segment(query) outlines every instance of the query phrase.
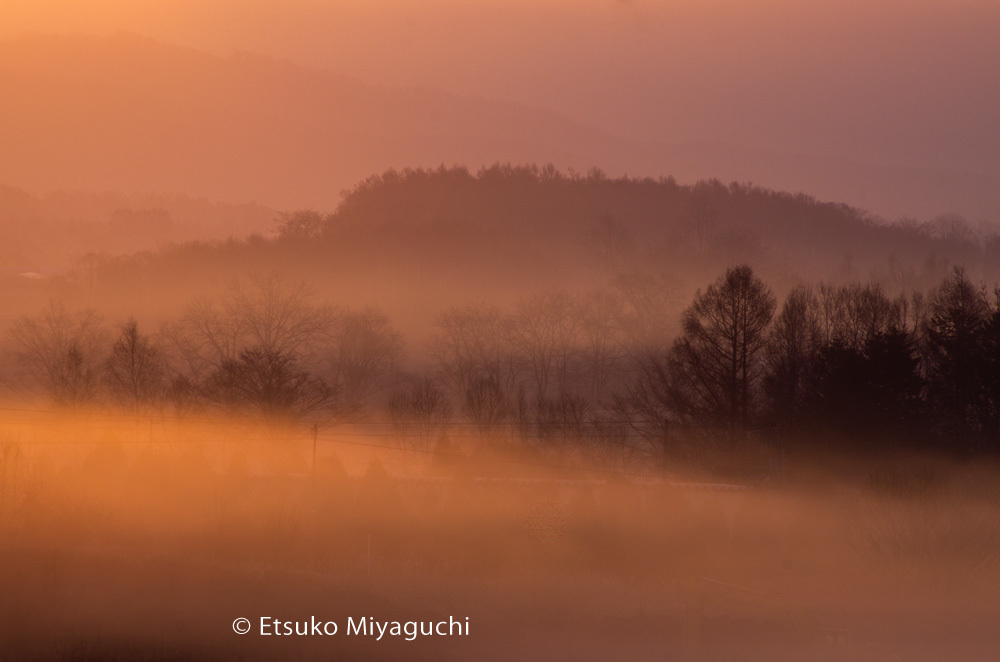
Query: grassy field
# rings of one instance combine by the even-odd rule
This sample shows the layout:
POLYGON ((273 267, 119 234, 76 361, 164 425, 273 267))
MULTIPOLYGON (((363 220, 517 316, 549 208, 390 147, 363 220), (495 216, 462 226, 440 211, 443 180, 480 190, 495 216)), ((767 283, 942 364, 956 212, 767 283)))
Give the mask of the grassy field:
POLYGON ((570 470, 556 450, 497 462, 489 475, 465 462, 389 450, 393 440, 330 433, 318 447, 314 468, 309 434, 247 425, 110 420, 96 415, 59 418, 26 416, 5 421, 0 440, 0 660, 509 660, 989 660, 1000 650, 1000 563, 1000 484, 995 466, 949 467, 930 461, 887 464, 847 473, 792 460, 784 480, 742 485, 705 485, 706 476, 619 475, 605 470, 570 470), (345 634, 347 618, 386 621, 438 621, 469 618, 469 635, 376 638, 345 634), (261 636, 257 631, 261 616, 291 621, 330 620, 341 626, 336 636, 261 636), (241 637, 231 627, 238 617, 249 618, 254 629, 241 637))

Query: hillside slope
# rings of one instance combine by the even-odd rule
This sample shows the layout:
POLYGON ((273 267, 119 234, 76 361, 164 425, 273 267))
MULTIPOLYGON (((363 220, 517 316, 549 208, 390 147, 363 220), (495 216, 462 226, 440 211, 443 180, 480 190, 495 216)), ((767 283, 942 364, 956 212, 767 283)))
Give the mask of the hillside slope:
POLYGON ((800 282, 878 281, 889 291, 925 290, 939 283, 954 265, 965 265, 973 276, 992 283, 999 277, 1000 242, 995 235, 979 236, 955 217, 930 224, 881 224, 852 207, 746 185, 725 185, 713 180, 686 187, 673 180, 609 178, 596 171, 587 176, 565 174, 553 168, 495 166, 473 173, 462 168, 386 172, 358 184, 332 213, 301 212, 301 222, 274 237, 235 242, 188 244, 165 248, 153 254, 96 262, 66 283, 78 304, 165 311, 255 272, 278 271, 310 282, 322 298, 342 305, 383 307, 403 327, 423 330, 443 307, 462 302, 509 304, 524 295, 557 289, 579 292, 596 288, 612 288, 631 296, 670 299, 677 308, 729 266, 747 262, 780 294, 800 282))

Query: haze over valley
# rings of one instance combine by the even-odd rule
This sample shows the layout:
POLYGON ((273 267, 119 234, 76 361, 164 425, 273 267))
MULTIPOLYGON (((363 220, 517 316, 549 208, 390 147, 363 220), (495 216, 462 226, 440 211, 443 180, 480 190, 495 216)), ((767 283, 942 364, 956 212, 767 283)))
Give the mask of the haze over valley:
POLYGON ((1000 647, 1000 134, 1000 5, 990 0, 760 0, 331 1, 201 0, 13 0, 0 6, 0 660, 160 662, 183 660, 871 660, 989 660, 1000 647))

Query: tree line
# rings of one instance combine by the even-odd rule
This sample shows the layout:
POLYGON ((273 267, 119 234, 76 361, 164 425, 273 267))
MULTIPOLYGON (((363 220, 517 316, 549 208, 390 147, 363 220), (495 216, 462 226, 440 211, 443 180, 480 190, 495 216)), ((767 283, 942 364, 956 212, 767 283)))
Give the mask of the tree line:
POLYGON ((755 435, 779 443, 835 444, 851 451, 936 449, 964 455, 1000 450, 1000 291, 975 285, 961 268, 956 270, 929 294, 889 297, 878 284, 800 286, 789 293, 779 310, 769 289, 745 265, 731 269, 697 297, 683 315, 683 330, 667 354, 645 365, 624 406, 662 424, 664 441, 681 435, 719 444, 738 444, 755 435))
POLYGON ((574 444, 621 458, 661 458, 710 450, 723 452, 763 444, 773 448, 814 445, 837 446, 850 451, 936 449, 967 455, 1000 450, 1000 290, 986 290, 959 268, 930 292, 891 296, 877 283, 799 285, 780 302, 748 265, 732 267, 696 295, 683 311, 674 338, 662 322, 669 301, 657 289, 620 278, 611 287, 580 293, 557 291, 525 296, 507 310, 493 305, 455 305, 437 313, 433 337, 423 352, 406 349, 402 334, 375 308, 347 309, 318 302, 309 285, 271 273, 233 284, 221 295, 192 302, 154 333, 129 318, 110 331, 95 311, 71 311, 55 302, 39 315, 17 319, 8 332, 23 375, 57 405, 71 407, 106 404, 134 411, 222 412, 288 421, 380 421, 403 444, 433 450, 456 428, 474 430, 483 443, 574 444))
MULTIPOLYGON (((400 239, 400 227, 432 228, 446 226, 454 237, 462 237, 458 229, 471 222, 492 232, 511 228, 517 236, 516 246, 523 251, 526 236, 557 251, 568 233, 578 236, 595 260, 607 260, 617 238, 625 238, 632 246, 619 246, 633 263, 639 258, 660 265, 669 260, 679 278, 738 263, 751 263, 761 268, 777 265, 803 273, 882 273, 881 281, 912 282, 928 273, 927 286, 944 275, 946 264, 964 264, 973 272, 995 277, 1000 238, 995 228, 978 228, 957 214, 945 214, 926 221, 904 218, 890 222, 848 205, 819 201, 809 196, 775 191, 746 183, 725 183, 712 179, 682 186, 672 178, 610 178, 597 168, 586 173, 562 172, 551 166, 496 164, 473 173, 464 168, 389 170, 358 183, 331 214, 303 211, 281 215, 276 233, 277 243, 328 251, 343 243, 356 244, 360 233, 383 247, 400 239), (620 237, 607 236, 609 225, 620 237)), ((477 245, 472 236, 461 242, 464 253, 477 245)), ((491 236, 489 248, 497 250, 497 236, 491 236)))

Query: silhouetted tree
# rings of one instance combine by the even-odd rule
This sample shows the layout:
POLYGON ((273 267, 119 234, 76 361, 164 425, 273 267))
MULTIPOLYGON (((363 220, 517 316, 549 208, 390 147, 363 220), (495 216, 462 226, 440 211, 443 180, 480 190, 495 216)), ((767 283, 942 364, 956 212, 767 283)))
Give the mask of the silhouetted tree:
POLYGON ((971 282, 963 269, 956 269, 952 275, 941 284, 931 300, 931 314, 927 329, 929 398, 944 437, 967 450, 974 441, 977 425, 976 406, 982 386, 984 348, 984 331, 989 313, 989 308, 985 293, 971 282))
POLYGON ((174 414, 180 417, 200 410, 204 404, 200 397, 198 387, 188 376, 181 374, 173 377, 168 386, 165 393, 166 400, 173 408, 174 414))
POLYGON ((637 365, 646 359, 650 353, 656 353, 668 348, 668 339, 671 334, 669 325, 674 318, 674 294, 665 277, 639 271, 626 271, 618 275, 612 282, 614 289, 620 294, 624 304, 624 309, 620 322, 627 342, 626 346, 633 363, 637 365))
POLYGON ((769 289, 753 273, 750 267, 744 265, 730 269, 704 292, 698 292, 693 303, 682 315, 683 333, 674 343, 667 364, 674 406, 686 410, 685 414, 704 428, 721 428, 729 440, 745 439, 755 412, 757 392, 764 369, 762 356, 767 330, 775 309, 775 301, 769 289))
POLYGON ((136 320, 131 318, 121 326, 119 335, 113 346, 105 367, 105 380, 113 400, 132 409, 137 410, 155 403, 164 393, 165 367, 161 353, 148 336, 141 334, 136 320))
POLYGON ((516 306, 510 330, 511 346, 523 368, 534 394, 535 398, 539 402, 549 397, 550 392, 563 393, 569 390, 574 361, 578 354, 580 323, 573 297, 564 292, 552 292, 521 299, 516 306))
POLYGON ((978 405, 979 416, 987 448, 992 452, 1000 451, 1000 289, 995 289, 989 315, 983 327, 982 342, 982 363, 980 369, 983 376, 978 405))
POLYGON ((822 348, 813 367, 807 404, 811 422, 819 429, 834 433, 839 443, 856 448, 883 448, 890 445, 917 444, 921 422, 923 381, 918 372, 918 360, 915 354, 915 343, 910 335, 904 331, 893 329, 870 336, 860 350, 838 339, 822 348))
POLYGON ((619 295, 610 291, 597 290, 590 292, 577 301, 579 322, 581 379, 587 382, 591 396, 597 398, 604 396, 626 371, 627 355, 622 318, 624 314, 624 304, 619 295))
POLYGON ((370 307, 357 311, 346 312, 339 315, 333 325, 330 349, 328 353, 331 370, 331 382, 338 388, 338 409, 342 415, 358 413, 363 409, 370 398, 392 384, 397 377, 403 352, 403 339, 382 312, 370 307))
POLYGON ((552 441, 556 439, 567 440, 578 443, 590 434, 587 423, 590 412, 590 406, 586 398, 572 393, 564 392, 558 395, 538 401, 535 408, 537 433, 539 438, 544 441, 552 441))
POLYGON ((295 360, 291 355, 258 347, 252 347, 241 352, 237 359, 224 361, 218 370, 203 384, 203 393, 206 398, 222 405, 231 410, 257 413, 268 419, 297 419, 309 413, 332 405, 335 393, 326 383, 298 367, 295 360))
POLYGON ((891 329, 899 329, 905 326, 904 313, 899 300, 891 301, 877 282, 864 284, 854 283, 849 285, 837 287, 822 283, 818 289, 820 307, 822 311, 821 326, 827 344, 837 343, 861 351, 873 336, 887 332, 891 329))
POLYGON ((669 453, 682 434, 687 433, 693 425, 691 418, 691 408, 686 405, 684 396, 677 391, 667 361, 658 357, 649 357, 641 366, 627 394, 616 397, 611 409, 613 418, 626 433, 621 436, 621 441, 638 454, 662 457, 669 453))
POLYGON ((296 212, 279 214, 277 233, 279 239, 294 240, 313 240, 320 237, 327 223, 327 219, 315 211, 309 210, 301 210, 296 212))
POLYGON ((508 395, 497 381, 487 376, 472 382, 466 391, 465 399, 463 405, 463 412, 476 426, 481 435, 488 436, 503 424, 510 414, 510 405, 507 400, 508 395))
POLYGON ((491 380, 503 391, 513 390, 517 376, 517 368, 514 363, 510 343, 511 320, 495 307, 470 306, 452 307, 438 315, 435 322, 437 332, 431 344, 431 352, 447 384, 457 394, 464 397, 473 384, 482 380, 491 380))
POLYGON ((819 303, 811 288, 798 287, 789 294, 769 333, 765 353, 767 368, 765 387, 773 421, 786 430, 800 426, 803 410, 810 384, 810 373, 822 344, 819 303))
POLYGON ((314 305, 314 290, 303 282, 290 280, 280 274, 253 275, 248 282, 233 283, 217 303, 206 299, 186 306, 178 324, 168 328, 166 334, 193 380, 198 381, 221 368, 223 364, 237 361, 244 352, 251 349, 267 355, 280 356, 297 361, 314 354, 333 325, 335 313, 331 307, 314 305))
POLYGON ((433 442, 445 434, 452 415, 452 409, 444 392, 429 378, 402 383, 391 393, 388 403, 388 411, 391 423, 400 444, 421 450, 431 450, 433 442))
POLYGON ((106 333, 97 314, 93 311, 69 312, 60 304, 52 302, 46 311, 36 318, 23 317, 15 321, 9 333, 18 346, 17 355, 20 361, 56 404, 72 406, 87 404, 97 398, 100 378, 106 354, 106 333))

